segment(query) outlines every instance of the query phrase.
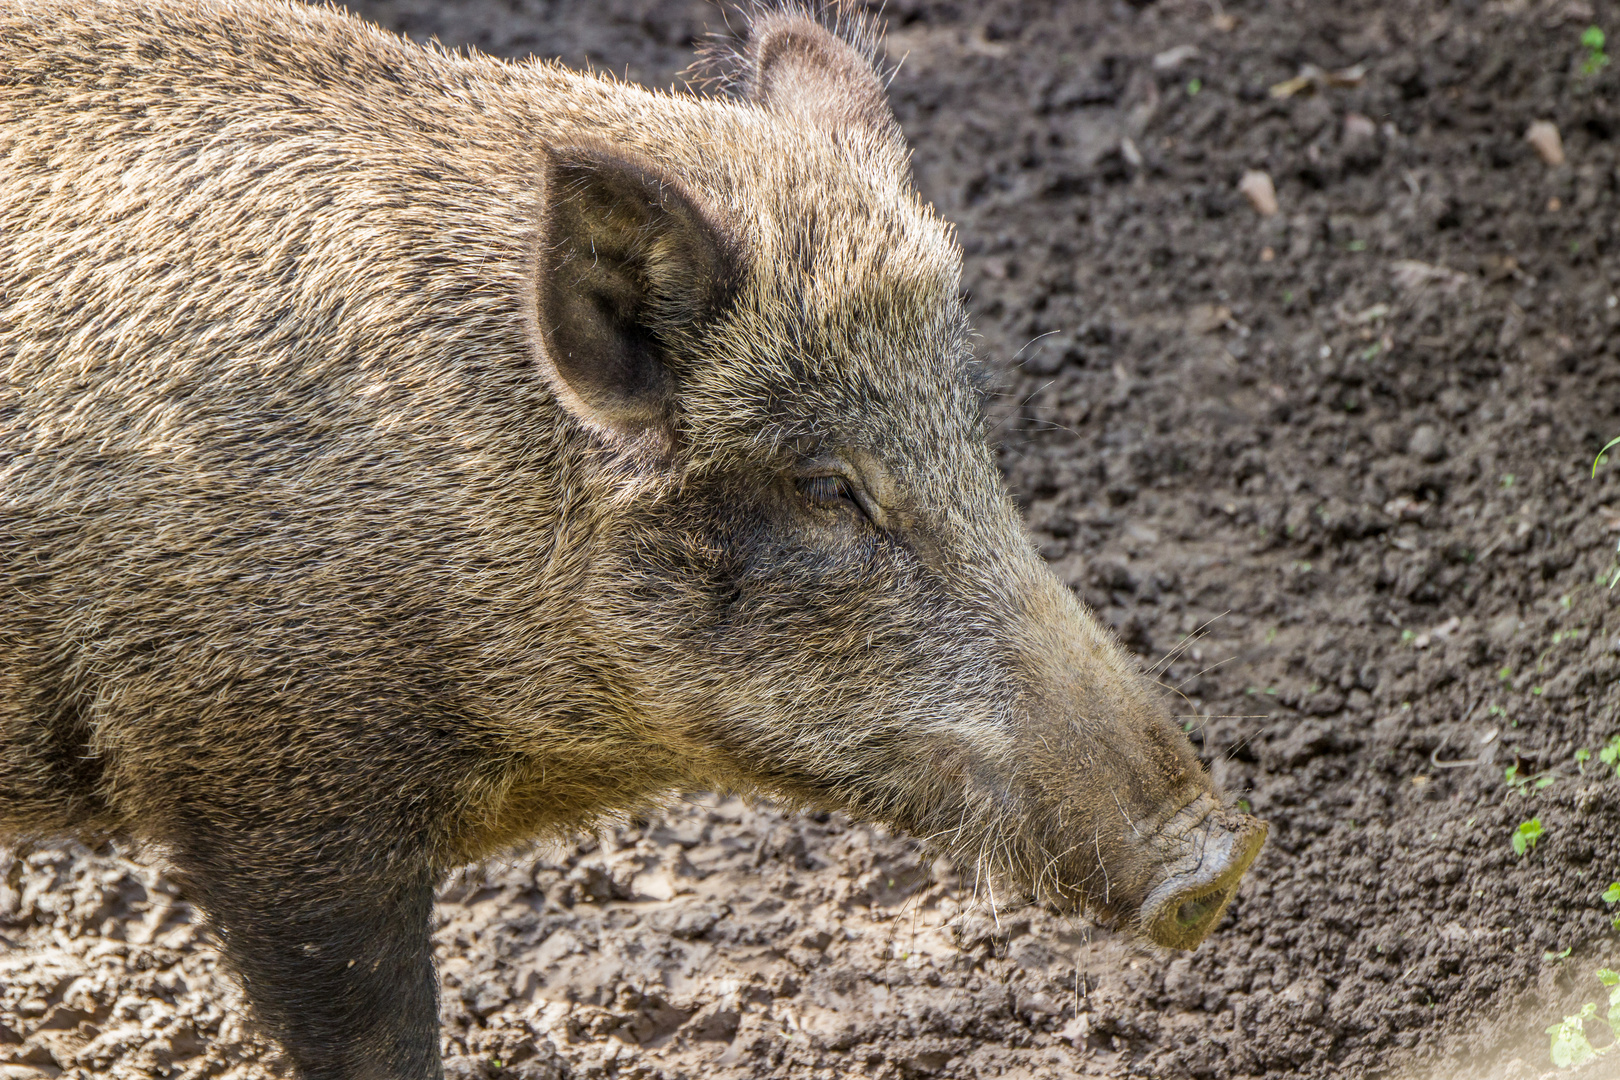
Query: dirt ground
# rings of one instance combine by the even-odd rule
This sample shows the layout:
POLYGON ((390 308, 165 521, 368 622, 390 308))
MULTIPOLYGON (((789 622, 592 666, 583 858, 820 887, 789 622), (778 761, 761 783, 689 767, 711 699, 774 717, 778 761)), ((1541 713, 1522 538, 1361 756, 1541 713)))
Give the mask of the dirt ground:
MULTIPOLYGON (((484 1080, 712 1077, 1534 1077, 1553 1072, 1543 1028, 1604 993, 1593 972, 1620 959, 1603 888, 1620 877, 1620 780, 1596 752, 1619 728, 1620 594, 1606 588, 1620 526, 1620 462, 1589 476, 1593 454, 1620 429, 1619 62, 1583 75, 1580 33, 1594 22, 1620 34, 1617 5, 1564 0, 1225 0, 888 0, 891 99, 912 142, 920 187, 960 227, 982 352, 1003 371, 995 412, 1005 468, 1049 561, 1164 679, 1219 781, 1272 823, 1272 839, 1216 936, 1192 955, 1173 955, 1031 909, 989 912, 908 840, 827 816, 790 817, 730 800, 696 796, 614 835, 468 872, 447 885, 437 914, 449 1075, 484 1080), (1567 162, 1549 166, 1524 138, 1534 120, 1557 124, 1567 162), (1263 217, 1239 189, 1248 169, 1270 174, 1281 210, 1263 217), (1516 855, 1510 835, 1532 817, 1544 830, 1533 850, 1516 855)), ((191 906, 129 852, 42 848, 0 852, 0 1078, 276 1075, 191 906)), ((700 0, 378 0, 358 12, 401 31, 508 56, 541 54, 667 87, 722 12, 700 0)), ((1620 1077, 1620 1050, 1610 1059, 1556 1076, 1620 1077)))

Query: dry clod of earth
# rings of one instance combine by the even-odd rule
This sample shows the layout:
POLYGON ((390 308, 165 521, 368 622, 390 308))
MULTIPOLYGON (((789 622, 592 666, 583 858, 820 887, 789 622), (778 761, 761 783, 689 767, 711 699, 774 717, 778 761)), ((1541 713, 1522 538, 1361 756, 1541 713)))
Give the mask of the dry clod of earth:
MULTIPOLYGON (((982 356, 1005 366, 995 410, 1005 469, 1051 562, 1187 702, 1180 708, 1219 780, 1273 823, 1273 839, 1220 930, 1190 957, 1158 956, 1030 910, 973 916, 948 867, 929 867, 902 838, 707 798, 573 850, 515 860, 452 882, 436 914, 451 1069, 475 1077, 1372 1077, 1609 1080, 1614 1061, 1554 1072, 1544 1029, 1596 997, 1591 971, 1620 958, 1602 890, 1620 876, 1620 781, 1596 753, 1620 727, 1617 593, 1609 592, 1620 467, 1588 471, 1597 448, 1620 431, 1620 70, 1578 75, 1578 5, 1225 2, 1234 24, 1221 31, 1203 2, 889 0, 891 58, 908 57, 890 86, 924 194, 960 225, 982 356), (1253 166, 1271 174, 1288 210, 1255 222, 1235 184, 1253 166), (1328 72, 1363 67, 1360 82, 1271 97, 1307 61, 1328 72), (1550 170, 1520 134, 1545 119, 1562 129, 1571 165, 1550 170), (1522 858, 1509 839, 1531 817, 1545 833, 1522 858), (1156 72, 1152 57, 1191 43, 1198 55, 1156 72), (1198 306, 1231 314, 1203 333, 1190 329, 1198 306), (1378 119, 1377 132, 1350 140, 1350 113, 1378 119), (1507 767, 1553 782, 1511 787, 1507 767), (1144 163, 1130 168, 1118 147, 1128 135, 1144 163)), ((274 1076, 182 900, 118 855, 56 849, 13 855, 0 869, 0 1067, 17 1077, 274 1076)), ((616 0, 574 5, 365 0, 355 10, 411 34, 509 55, 543 53, 667 86, 718 13, 698 0, 616 0)))
POLYGON ((1269 217, 1279 212, 1279 204, 1274 182, 1268 173, 1260 170, 1250 170, 1245 172, 1239 183, 1239 189, 1249 200, 1254 209, 1263 216, 1269 217))
POLYGON ((1528 127, 1525 138, 1548 166, 1556 167, 1565 164, 1566 159, 1560 132, 1556 124, 1546 121, 1536 121, 1528 127))

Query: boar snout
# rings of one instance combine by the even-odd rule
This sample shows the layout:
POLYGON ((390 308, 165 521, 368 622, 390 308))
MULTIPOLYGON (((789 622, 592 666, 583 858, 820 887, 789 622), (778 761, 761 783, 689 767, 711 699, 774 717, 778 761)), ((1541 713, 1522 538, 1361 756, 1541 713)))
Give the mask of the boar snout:
POLYGON ((1236 893, 1239 882, 1262 848, 1269 828, 1256 818, 1223 810, 1212 796, 1205 794, 1175 816, 1167 826, 1148 841, 1164 860, 1161 878, 1142 903, 1138 918, 1138 931, 1162 946, 1192 950, 1213 930, 1236 893))

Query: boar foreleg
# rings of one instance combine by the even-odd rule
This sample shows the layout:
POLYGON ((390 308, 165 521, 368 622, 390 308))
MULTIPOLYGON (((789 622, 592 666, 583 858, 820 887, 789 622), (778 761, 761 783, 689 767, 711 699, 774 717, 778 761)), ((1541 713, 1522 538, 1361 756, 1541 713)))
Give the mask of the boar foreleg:
POLYGON ((429 925, 434 884, 427 857, 413 858, 395 849, 387 865, 345 863, 344 840, 328 836, 318 867, 309 866, 310 846, 282 852, 287 864, 280 866, 275 850, 214 835, 204 851, 176 852, 175 861, 190 894, 204 906, 252 1000, 261 1025, 284 1046, 301 1080, 438 1080, 441 1076, 436 982, 430 949, 429 925))

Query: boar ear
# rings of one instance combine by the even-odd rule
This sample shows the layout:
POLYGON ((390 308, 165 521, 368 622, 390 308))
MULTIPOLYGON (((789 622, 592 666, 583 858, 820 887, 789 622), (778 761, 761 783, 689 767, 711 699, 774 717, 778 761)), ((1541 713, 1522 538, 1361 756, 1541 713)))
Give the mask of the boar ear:
POLYGON ((648 439, 666 449, 672 435, 678 358, 697 339, 703 324, 724 310, 739 284, 741 262, 735 242, 676 179, 654 165, 603 147, 566 147, 548 152, 534 294, 534 332, 538 364, 563 407, 592 428, 623 444, 648 439))
POLYGON ((774 112, 793 114, 829 130, 860 129, 898 140, 901 135, 872 60, 878 36, 870 20, 852 20, 847 30, 855 43, 835 34, 805 14, 781 12, 759 16, 752 25, 749 48, 748 97, 774 112))

